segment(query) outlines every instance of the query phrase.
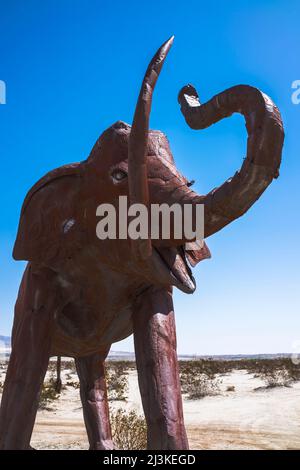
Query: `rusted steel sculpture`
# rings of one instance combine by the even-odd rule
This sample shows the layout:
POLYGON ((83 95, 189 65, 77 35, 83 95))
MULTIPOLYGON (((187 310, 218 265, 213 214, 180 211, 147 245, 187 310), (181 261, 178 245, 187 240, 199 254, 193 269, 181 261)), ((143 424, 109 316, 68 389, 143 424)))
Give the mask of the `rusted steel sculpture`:
POLYGON ((90 449, 113 449, 106 392, 104 362, 112 343, 134 334, 135 349, 140 389, 148 430, 148 449, 188 449, 188 443, 184 425, 176 349, 176 338, 172 294, 173 285, 187 293, 195 292, 195 282, 187 261, 193 266, 210 255, 207 246, 185 252, 185 239, 155 240, 99 240, 96 236, 96 207, 103 202, 115 203, 119 195, 128 195, 131 203, 154 203, 205 204, 205 237, 210 236, 246 212, 278 174, 284 136, 280 113, 271 100, 257 89, 247 86, 233 87, 216 96, 206 104, 200 105, 196 91, 190 84, 178 93, 182 112, 189 126, 200 130, 238 111, 245 116, 248 134, 247 155, 240 170, 222 185, 203 196, 197 195, 177 169, 166 138, 162 132, 148 130, 153 89, 172 42, 172 37, 158 51, 150 63, 143 81, 136 108, 132 127, 119 121, 103 133, 93 148, 87 160, 53 170, 36 183, 26 196, 22 209, 18 233, 13 254, 15 260, 28 260, 17 299, 12 337, 12 350, 2 399, 0 422, 0 449, 28 449, 37 410, 39 394, 50 356, 59 355, 74 357, 80 381, 80 392, 90 449))

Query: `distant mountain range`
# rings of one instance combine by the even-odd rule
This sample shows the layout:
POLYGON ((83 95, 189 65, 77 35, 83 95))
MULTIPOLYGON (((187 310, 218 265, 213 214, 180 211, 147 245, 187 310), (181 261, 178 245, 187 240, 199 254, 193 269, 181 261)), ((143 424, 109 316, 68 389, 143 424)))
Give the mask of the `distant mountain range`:
POLYGON ((10 348, 11 346, 11 338, 7 336, 0 335, 0 349, 5 347, 6 348, 10 348))
POLYGON ((11 338, 7 336, 0 335, 0 359, 7 359, 9 356, 11 349, 11 338))
MULTIPOLYGON (((178 354, 178 359, 183 361, 200 360, 200 359, 222 361, 235 361, 251 359, 255 360, 268 359, 288 358, 292 355, 289 353, 278 353, 276 354, 255 354, 249 355, 245 354, 229 355, 195 355, 178 354)), ((134 352, 110 351, 108 358, 115 361, 122 360, 133 361, 135 360, 135 356, 134 352)))
MULTIPOLYGON (((179 354, 178 356, 179 360, 189 360, 210 359, 222 361, 236 360, 255 359, 273 359, 289 357, 292 355, 289 353, 278 353, 276 354, 253 354, 249 355, 245 354, 227 355, 193 355, 179 354)), ((115 351, 111 350, 108 357, 110 360, 119 361, 117 360, 133 361, 135 360, 135 356, 134 352, 120 351, 115 351)), ((4 352, 7 357, 9 355, 11 347, 11 338, 7 336, 0 335, 0 354, 4 352)))

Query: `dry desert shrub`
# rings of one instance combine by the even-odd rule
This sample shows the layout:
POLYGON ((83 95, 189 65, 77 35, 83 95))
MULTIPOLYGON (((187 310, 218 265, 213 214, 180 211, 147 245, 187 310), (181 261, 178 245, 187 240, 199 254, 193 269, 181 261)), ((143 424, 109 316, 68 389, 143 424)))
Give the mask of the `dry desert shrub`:
POLYGON ((129 370, 135 370, 136 368, 136 363, 135 361, 123 360, 115 360, 108 359, 105 363, 107 367, 117 367, 123 374, 127 374, 129 370))
POLYGON ((294 382, 300 380, 300 365, 294 364, 289 357, 282 357, 284 358, 266 359, 253 359, 241 361, 243 368, 239 363, 239 367, 247 370, 249 374, 253 374, 255 378, 260 378, 264 381, 267 388, 272 388, 280 386, 290 386, 294 382))
POLYGON ((113 401, 119 400, 121 401, 126 400, 128 391, 128 381, 126 376, 128 373, 124 363, 116 362, 111 362, 108 364, 106 364, 106 378, 108 394, 108 400, 113 401))
MULTIPOLYGON (((300 380, 300 365, 294 364, 290 357, 280 357, 278 358, 272 358, 250 359, 243 359, 236 361, 229 361, 232 365, 234 370, 247 370, 249 374, 253 374, 257 377, 264 375, 276 375, 275 372, 284 371, 282 374, 276 374, 278 375, 279 382, 283 380, 284 376, 292 382, 300 380)), ((278 380, 275 379, 276 383, 278 380)), ((272 381, 274 379, 269 379, 272 381)))
POLYGON ((210 361, 189 361, 180 363, 180 376, 182 392, 186 395, 189 400, 198 399, 208 396, 219 394, 220 388, 221 380, 217 378, 214 367, 208 367, 210 361))
POLYGON ((287 370, 286 369, 272 370, 265 369, 260 373, 261 378, 265 381, 267 388, 272 388, 280 386, 289 386, 291 383, 291 379, 287 370))
POLYGON ((56 380, 52 376, 49 380, 44 382, 42 386, 39 401, 39 409, 43 409, 45 410, 52 409, 48 406, 54 401, 58 399, 59 398, 59 394, 56 390, 56 380))
POLYGON ((201 368, 209 375, 221 375, 229 373, 233 371, 246 370, 250 374, 254 374, 257 378, 264 374, 270 376, 270 382, 282 382, 285 376, 290 382, 294 382, 300 380, 300 364, 294 364, 290 357, 279 357, 277 358, 243 358, 236 360, 223 360, 205 359, 189 361, 180 361, 180 370, 184 370, 187 366, 196 371, 201 368), (272 379, 272 375, 278 376, 277 379, 272 379), (277 373, 277 371, 285 371, 281 373, 277 373))
POLYGON ((114 445, 120 450, 142 450, 147 448, 147 427, 145 419, 143 416, 139 415, 133 410, 127 413, 123 409, 119 409, 115 412, 111 413, 110 418, 114 445))
MULTIPOLYGON (((74 359, 69 359, 67 360, 61 360, 61 370, 69 370, 71 374, 72 373, 76 373, 76 368, 74 359)), ((57 358, 53 358, 50 362, 49 360, 48 369, 49 372, 55 373, 57 368, 57 358)))
POLYGON ((292 367, 286 367, 286 365, 281 365, 261 363, 257 368, 256 372, 256 376, 260 378, 265 382, 266 388, 271 388, 283 386, 287 387, 291 385, 294 381, 299 379, 294 372, 292 367))
POLYGON ((221 360, 209 359, 195 359, 191 360, 183 360, 179 361, 180 370, 188 366, 197 370, 201 368, 211 375, 223 375, 232 372, 236 367, 238 361, 221 360))
POLYGON ((66 383, 66 386, 69 386, 75 388, 73 389, 78 389, 80 388, 80 384, 79 380, 77 381, 68 380, 66 383))

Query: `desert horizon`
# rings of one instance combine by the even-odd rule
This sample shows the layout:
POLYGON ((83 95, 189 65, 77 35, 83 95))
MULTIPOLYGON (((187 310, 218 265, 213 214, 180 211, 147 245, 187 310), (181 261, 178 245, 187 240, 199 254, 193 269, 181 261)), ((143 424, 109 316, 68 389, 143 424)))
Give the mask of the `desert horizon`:
MULTIPOLYGON (((177 353, 179 360, 190 360, 205 359, 228 360, 251 359, 266 359, 287 358, 295 356, 295 352, 277 352, 273 353, 267 352, 259 352, 255 353, 248 353, 216 354, 210 354, 196 353, 192 354, 182 353, 177 353)), ((108 358, 110 360, 116 360, 116 361, 125 359, 131 361, 135 361, 135 352, 133 351, 113 349, 113 348, 109 351, 108 358)), ((11 337, 7 335, 0 335, 0 353, 5 354, 9 356, 11 349, 10 345, 11 343, 11 337)), ((56 360, 56 356, 51 356, 49 360, 56 360)), ((62 359, 71 359, 67 356, 63 356, 62 359)), ((296 353, 296 357, 300 356, 296 353)))

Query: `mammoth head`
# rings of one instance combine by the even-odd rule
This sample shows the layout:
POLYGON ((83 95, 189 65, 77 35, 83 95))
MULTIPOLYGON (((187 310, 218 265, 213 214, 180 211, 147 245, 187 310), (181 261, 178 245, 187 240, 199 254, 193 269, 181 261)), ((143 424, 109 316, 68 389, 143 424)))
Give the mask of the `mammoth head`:
MULTIPOLYGON (((130 204, 142 204, 147 207, 151 204, 191 204, 193 223, 196 216, 196 207, 201 203, 204 207, 204 236, 208 237, 245 213, 260 196, 278 174, 284 137, 283 127, 279 111, 271 99, 257 89, 246 85, 235 86, 217 95, 201 106, 196 90, 189 84, 180 91, 178 99, 187 124, 194 129, 202 129, 236 112, 244 115, 248 134, 247 153, 240 170, 231 178, 205 195, 199 195, 191 190, 189 182, 176 168, 167 138, 162 132, 149 130, 149 121, 153 91, 164 62, 173 42, 173 37, 162 45, 151 61, 144 77, 135 110, 132 126, 119 121, 104 132, 94 146, 87 160, 79 164, 71 165, 53 171, 40 180, 28 194, 23 205, 18 235, 14 250, 14 259, 24 259, 53 264, 54 260, 70 258, 84 246, 91 246, 91 236, 95 243, 96 205, 107 202, 115 203, 120 195, 128 196, 130 204), (44 232, 48 215, 48 233, 44 232)), ((184 236, 178 240, 171 231, 169 240, 153 240, 150 236, 133 240, 108 240, 101 252, 102 261, 128 273, 130 271, 145 277, 149 282, 176 286, 185 292, 193 292, 196 286, 187 259, 193 267, 197 262, 210 256, 209 251, 205 244, 186 252, 185 243, 192 241, 184 236)))
MULTIPOLYGON (((248 132, 247 155, 240 170, 223 184, 204 195, 198 195, 190 189, 189 181, 177 170, 166 136, 162 132, 149 130, 149 119, 154 88, 166 57, 173 42, 173 37, 162 45, 149 64, 139 94, 133 120, 132 127, 122 122, 117 122, 100 137, 89 158, 90 163, 96 166, 104 154, 107 166, 106 172, 111 178, 111 184, 118 188, 118 194, 128 194, 131 204, 138 203, 148 206, 153 203, 182 204, 191 204, 194 210, 197 204, 204 204, 204 235, 208 237, 245 213, 261 195, 274 178, 278 177, 284 134, 280 113, 270 98, 256 88, 244 85, 236 86, 217 95, 205 104, 201 105, 196 90, 190 85, 183 87, 178 97, 182 112, 189 126, 195 129, 202 129, 236 112, 244 115, 248 132)), ((132 254, 136 260, 143 261, 152 260, 157 251, 169 270, 176 278, 181 277, 181 284, 177 286, 186 291, 194 291, 194 281, 189 270, 186 266, 186 257, 194 267, 197 262, 210 256, 206 245, 187 252, 184 248, 185 239, 175 240, 171 236, 169 242, 157 241, 150 238, 131 240, 132 254)))

